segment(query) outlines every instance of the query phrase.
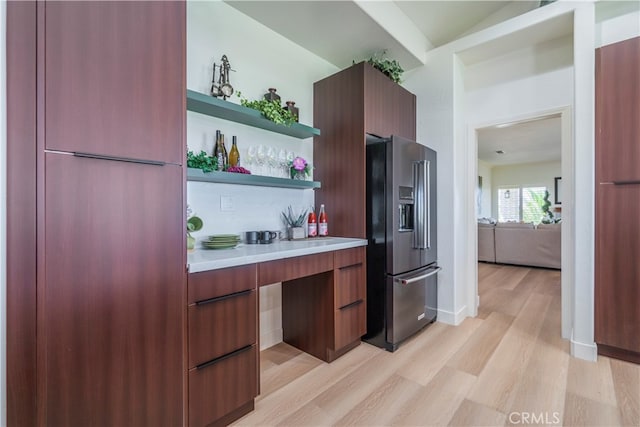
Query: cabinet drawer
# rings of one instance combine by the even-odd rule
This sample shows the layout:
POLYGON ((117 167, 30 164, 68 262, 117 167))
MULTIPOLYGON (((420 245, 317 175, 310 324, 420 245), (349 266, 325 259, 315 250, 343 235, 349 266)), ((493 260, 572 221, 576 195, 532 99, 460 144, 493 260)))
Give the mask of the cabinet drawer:
POLYGON ((358 264, 362 264, 365 259, 365 253, 366 247, 362 246, 364 247, 360 247, 342 250, 336 251, 334 254, 334 264, 335 268, 338 268, 358 264))
POLYGON ((336 269, 335 273, 335 308, 338 309, 361 299, 364 299, 366 291, 365 287, 365 273, 363 264, 356 264, 343 267, 336 269))
POLYGON ((190 305, 188 309, 189 355, 189 367, 193 367, 211 360, 256 342, 257 314, 256 302, 257 298, 255 290, 246 290, 239 293, 219 297, 196 304, 190 305))
POLYGON ((326 252, 317 254, 290 258, 266 262, 259 264, 258 275, 258 282, 259 286, 295 279, 320 273, 333 270, 333 252, 326 252))
POLYGON ((199 301, 239 292, 256 287, 256 264, 240 266, 189 274, 188 279, 188 300, 189 304, 199 301))
POLYGON ((192 369, 189 373, 189 396, 188 400, 189 414, 189 425, 193 427, 206 426, 253 400, 257 394, 257 353, 256 346, 252 345, 241 349, 225 357, 219 359, 204 367, 192 369))
POLYGON ((338 350, 347 345, 357 340, 366 333, 366 303, 364 299, 360 299, 351 304, 335 310, 335 335, 334 350, 338 350))

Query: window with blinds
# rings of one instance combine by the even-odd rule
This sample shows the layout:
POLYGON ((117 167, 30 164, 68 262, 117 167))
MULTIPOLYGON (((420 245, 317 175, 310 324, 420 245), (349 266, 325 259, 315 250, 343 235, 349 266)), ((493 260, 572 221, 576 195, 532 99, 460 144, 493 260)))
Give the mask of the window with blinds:
POLYGON ((539 223, 543 217, 542 207, 544 203, 544 196, 546 191, 546 187, 522 187, 511 186, 507 187, 500 187, 498 190, 498 218, 499 222, 516 221, 539 223))

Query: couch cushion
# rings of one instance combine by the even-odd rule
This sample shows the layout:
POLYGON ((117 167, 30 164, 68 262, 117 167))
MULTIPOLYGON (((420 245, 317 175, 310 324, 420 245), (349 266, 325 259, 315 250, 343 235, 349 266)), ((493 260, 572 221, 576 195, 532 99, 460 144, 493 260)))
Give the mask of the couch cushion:
POLYGON ((508 222, 498 222, 496 225, 497 228, 509 228, 528 229, 533 229, 535 228, 533 223, 508 222))

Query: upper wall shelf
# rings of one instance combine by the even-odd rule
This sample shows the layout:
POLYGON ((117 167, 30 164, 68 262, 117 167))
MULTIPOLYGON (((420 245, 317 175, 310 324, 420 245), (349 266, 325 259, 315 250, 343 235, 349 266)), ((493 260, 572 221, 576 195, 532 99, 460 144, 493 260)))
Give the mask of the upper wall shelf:
POLYGON ((261 113, 256 110, 237 104, 197 92, 191 90, 187 90, 187 110, 192 111, 219 118, 290 136, 302 139, 320 135, 320 130, 312 127, 297 123, 288 126, 277 124, 263 117, 261 113))

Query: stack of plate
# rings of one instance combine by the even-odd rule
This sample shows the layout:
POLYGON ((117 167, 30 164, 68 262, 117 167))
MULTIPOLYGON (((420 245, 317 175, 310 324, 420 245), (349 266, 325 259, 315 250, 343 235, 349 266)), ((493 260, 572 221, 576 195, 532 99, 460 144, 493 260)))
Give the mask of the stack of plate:
POLYGON ((202 241, 203 247, 207 249, 221 249, 234 248, 239 243, 240 239, 240 235, 230 234, 221 234, 219 235, 214 235, 210 236, 207 240, 202 241))

